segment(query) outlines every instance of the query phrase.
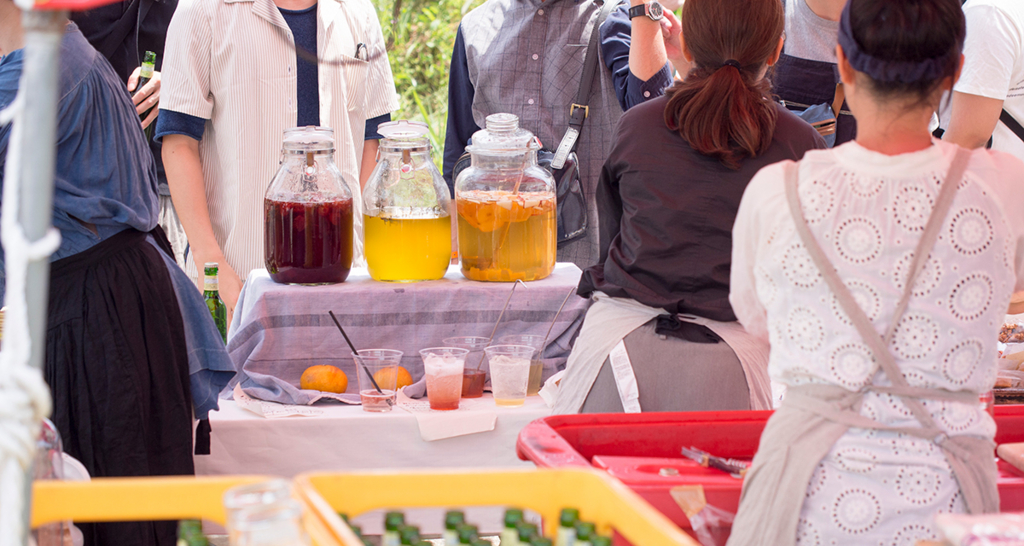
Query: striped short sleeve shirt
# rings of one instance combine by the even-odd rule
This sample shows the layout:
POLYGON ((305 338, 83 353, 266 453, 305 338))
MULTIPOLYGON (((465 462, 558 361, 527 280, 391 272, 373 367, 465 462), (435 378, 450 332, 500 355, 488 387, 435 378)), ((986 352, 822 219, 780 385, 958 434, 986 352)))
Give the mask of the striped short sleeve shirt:
MULTIPOLYGON (((181 0, 168 29, 162 77, 161 108, 208 120, 199 147, 210 218, 215 235, 228 261, 244 281, 251 270, 264 267, 263 198, 279 164, 283 131, 295 126, 298 108, 296 55, 292 31, 272 0, 181 0)), ((395 111, 398 103, 381 29, 371 0, 320 0, 317 7, 317 42, 320 113, 320 125, 333 128, 336 141, 335 159, 352 193, 356 230, 354 238, 357 261, 362 259, 359 173, 366 120, 395 111)), ((186 270, 195 275, 190 256, 186 270)))

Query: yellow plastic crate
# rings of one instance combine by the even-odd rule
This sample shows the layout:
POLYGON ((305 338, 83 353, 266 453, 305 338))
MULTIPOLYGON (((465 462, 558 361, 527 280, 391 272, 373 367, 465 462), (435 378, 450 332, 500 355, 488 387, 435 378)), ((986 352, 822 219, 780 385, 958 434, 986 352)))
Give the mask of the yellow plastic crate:
POLYGON ((318 546, 362 546, 357 538, 338 516, 337 511, 355 516, 372 510, 394 508, 489 506, 515 506, 529 509, 540 514, 544 520, 546 535, 552 536, 556 533, 560 508, 577 507, 585 520, 594 522, 601 533, 606 534, 613 529, 635 546, 700 546, 693 539, 631 490, 602 472, 590 469, 531 470, 491 472, 467 471, 390 473, 378 472, 345 474, 335 473, 313 473, 301 475, 295 479, 297 493, 310 509, 307 528, 318 546))
POLYGON ((30 525, 34 528, 47 523, 70 520, 78 522, 95 522, 200 519, 208 520, 223 525, 226 518, 222 498, 226 490, 237 485, 259 482, 268 478, 253 476, 223 477, 96 478, 89 482, 34 481, 32 512, 30 525))

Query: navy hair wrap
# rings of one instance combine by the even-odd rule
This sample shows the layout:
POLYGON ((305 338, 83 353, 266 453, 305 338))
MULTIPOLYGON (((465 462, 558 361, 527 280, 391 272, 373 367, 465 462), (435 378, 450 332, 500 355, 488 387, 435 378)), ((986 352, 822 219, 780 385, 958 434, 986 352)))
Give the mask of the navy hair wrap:
POLYGON ((736 60, 731 59, 727 60, 722 64, 720 68, 723 67, 730 66, 734 67, 738 70, 742 70, 742 66, 741 65, 737 60, 736 60))
MULTIPOLYGON (((945 75, 952 53, 937 57, 917 62, 897 61, 886 60, 877 58, 861 50, 853 34, 850 12, 853 1, 849 0, 846 5, 841 15, 838 37, 838 41, 852 68, 869 76, 876 81, 911 83, 936 80, 945 75)), ((955 53, 959 56, 963 43, 955 53)))

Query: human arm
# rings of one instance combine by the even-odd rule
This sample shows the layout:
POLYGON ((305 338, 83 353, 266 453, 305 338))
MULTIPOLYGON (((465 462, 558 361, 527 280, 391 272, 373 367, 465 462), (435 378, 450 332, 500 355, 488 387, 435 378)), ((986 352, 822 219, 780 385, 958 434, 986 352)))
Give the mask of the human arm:
POLYGON ((670 68, 666 61, 670 52, 675 56, 675 44, 679 44, 678 51, 681 59, 681 43, 679 39, 679 25, 674 15, 666 10, 663 22, 674 25, 674 30, 666 37, 659 24, 646 17, 637 17, 635 29, 628 17, 628 5, 623 4, 614 9, 600 28, 601 55, 607 68, 611 74, 619 103, 624 110, 650 99, 661 95, 672 80, 670 68))
POLYGON ((449 73, 449 92, 447 126, 443 158, 443 175, 453 196, 454 192, 453 168, 463 153, 473 134, 480 129, 473 117, 472 107, 474 96, 474 88, 469 76, 468 63, 461 25, 455 39, 449 73))
POLYGON ((951 116, 943 139, 968 148, 977 148, 985 145, 993 134, 1003 107, 1003 103, 1014 83, 1014 68, 1018 61, 1017 57, 1022 45, 1017 27, 1011 17, 995 6, 974 4, 966 7, 964 13, 967 23, 967 35, 964 46, 964 61, 960 76, 953 89, 951 116))
POLYGON ((203 265, 208 262, 219 263, 219 290, 230 314, 234 309, 243 283, 226 259, 214 234, 209 212, 199 152, 199 142, 192 137, 180 134, 163 135, 162 154, 173 204, 186 233, 197 270, 198 279, 203 277, 203 265))
POLYGON ((364 189, 369 178, 376 166, 376 159, 379 146, 379 140, 375 139, 364 140, 362 153, 360 179, 360 187, 364 189))
POLYGON ((948 128, 943 135, 943 139, 969 149, 984 147, 992 136, 995 129, 1003 108, 1003 100, 955 91, 952 98, 951 114, 948 128))

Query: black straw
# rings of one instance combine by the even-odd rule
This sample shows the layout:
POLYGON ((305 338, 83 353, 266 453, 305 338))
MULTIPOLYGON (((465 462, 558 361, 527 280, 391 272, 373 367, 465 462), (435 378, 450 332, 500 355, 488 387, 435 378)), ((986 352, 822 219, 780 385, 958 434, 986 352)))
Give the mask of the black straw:
MULTIPOLYGON (((329 314, 346 341, 354 355, 358 356, 358 352, 344 330, 342 326, 332 311, 328 311, 329 314)), ((374 378, 365 365, 359 358, 355 358, 355 359, 363 369, 378 392, 382 394, 384 393, 377 383, 374 378)), ((388 404, 392 405, 391 399, 387 399, 388 404)))

